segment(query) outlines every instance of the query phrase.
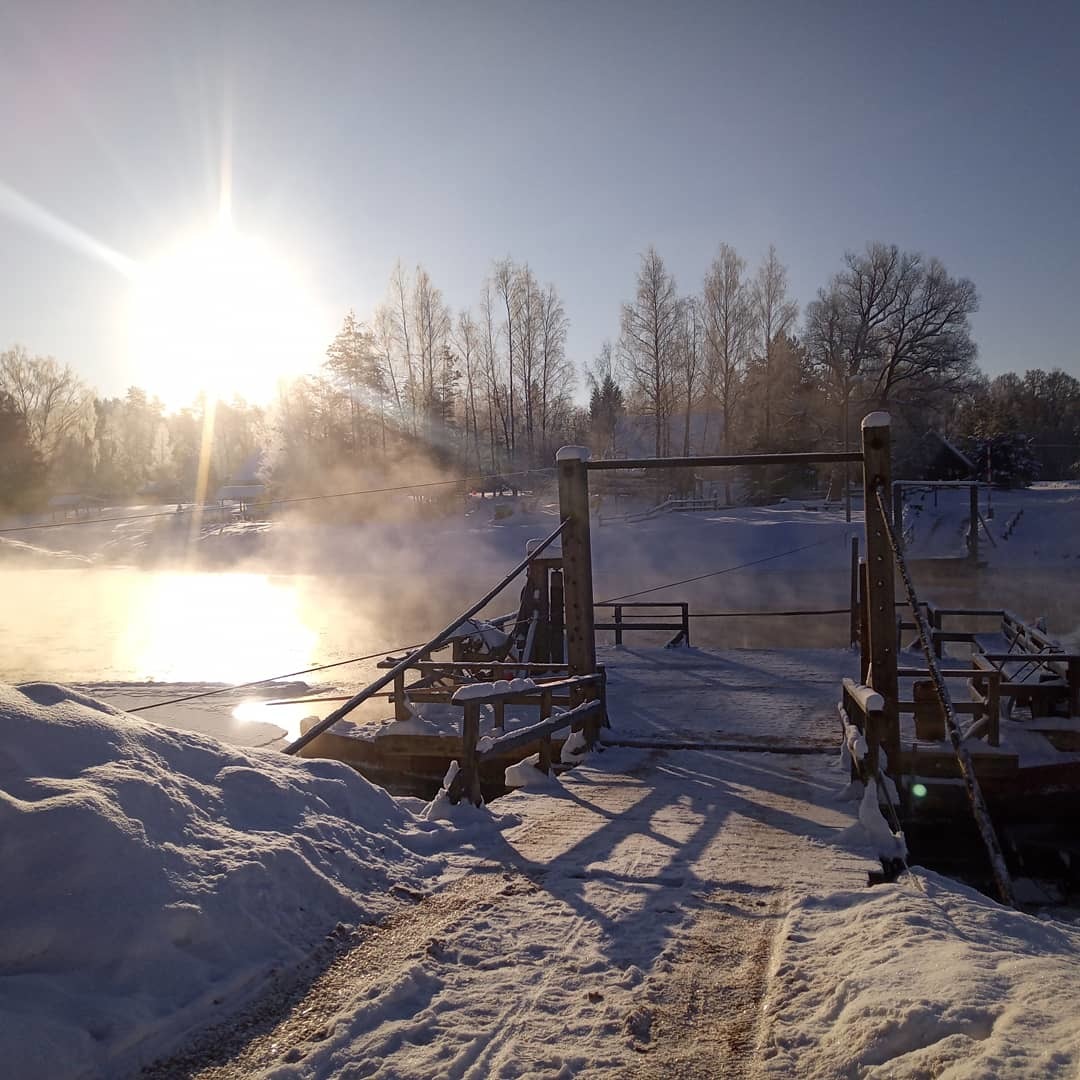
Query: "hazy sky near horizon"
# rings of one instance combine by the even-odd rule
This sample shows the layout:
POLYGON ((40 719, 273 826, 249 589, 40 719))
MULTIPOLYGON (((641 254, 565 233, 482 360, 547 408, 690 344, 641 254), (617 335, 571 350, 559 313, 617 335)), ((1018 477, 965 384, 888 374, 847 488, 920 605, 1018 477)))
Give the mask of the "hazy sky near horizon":
POLYGON ((0 349, 16 342, 69 363, 102 392, 114 395, 135 382, 154 393, 158 372, 134 368, 126 352, 127 261, 142 263, 213 219, 218 209, 223 147, 230 148, 233 217, 239 230, 262 238, 300 274, 331 334, 350 305, 364 317, 384 293, 393 263, 424 264, 454 310, 475 304, 493 259, 509 254, 558 286, 571 321, 568 352, 580 365, 618 332, 619 304, 632 293, 639 254, 653 243, 685 292, 696 291, 720 241, 730 243, 753 264, 775 243, 802 306, 840 265, 843 253, 876 239, 939 256, 952 274, 973 278, 982 302, 974 324, 984 371, 1058 366, 1080 375, 1072 308, 1080 282, 1080 5, 1073 3, 519 3, 201 3, 0 1, 0 349))

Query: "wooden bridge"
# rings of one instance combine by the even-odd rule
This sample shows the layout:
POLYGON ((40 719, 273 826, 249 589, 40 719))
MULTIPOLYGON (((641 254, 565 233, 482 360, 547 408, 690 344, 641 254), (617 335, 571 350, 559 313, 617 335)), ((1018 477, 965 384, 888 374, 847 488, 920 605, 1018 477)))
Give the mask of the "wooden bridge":
MULTIPOLYGON (((588 745, 620 741, 618 709, 609 717, 608 675, 597 659, 597 633, 613 633, 618 647, 633 630, 672 632, 671 645, 689 645, 693 614, 687 601, 663 604, 597 603, 593 597, 589 476, 598 471, 862 463, 865 507, 865 555, 853 545, 851 627, 859 648, 859 677, 832 684, 850 746, 862 748, 852 761, 852 774, 877 793, 883 810, 897 832, 912 813, 914 792, 939 779, 959 779, 1001 898, 1011 902, 1011 883, 991 811, 1009 790, 1036 791, 1050 783, 1056 792, 1080 793, 1080 754, 1051 760, 1052 777, 1043 750, 1057 750, 1036 726, 1010 731, 1003 747, 1001 712, 1020 704, 1035 714, 1060 706, 1077 717, 1080 658, 1065 653, 1043 633, 996 609, 942 609, 917 596, 893 516, 889 417, 875 412, 863 419, 861 451, 590 461, 584 448, 565 447, 557 455, 560 521, 494 588, 409 656, 384 660, 385 674, 304 732, 286 751, 345 756, 330 729, 358 705, 387 688, 398 720, 407 720, 414 703, 431 703, 460 711, 454 731, 435 747, 428 736, 404 734, 382 739, 381 751, 405 769, 426 753, 458 765, 448 781, 449 797, 480 802, 483 783, 496 783, 504 765, 531 751, 543 773, 558 765, 558 747, 573 731, 588 745), (526 579, 518 612, 499 621, 506 632, 493 644, 478 638, 471 620, 520 574, 526 579), (976 617, 997 618, 1000 640, 953 624, 976 617), (922 656, 900 656, 904 631, 914 631, 922 656), (907 615, 897 620, 896 574, 900 574, 907 615), (968 648, 971 657, 954 661, 943 650, 958 643, 968 648), (954 701, 957 686, 968 687, 970 701, 954 701), (452 647, 452 660, 435 660, 433 653, 452 647), (493 717, 485 734, 480 716, 493 717), (1025 772, 1036 759, 1042 772, 1025 772)), ((684 745, 770 749, 751 732, 725 733, 721 722, 715 733, 684 745)), ((792 730, 771 749, 819 751, 820 743, 792 730)), ((727 701, 718 689, 708 713, 719 714, 727 701)), ((650 740, 640 735, 628 745, 649 746, 650 740)))

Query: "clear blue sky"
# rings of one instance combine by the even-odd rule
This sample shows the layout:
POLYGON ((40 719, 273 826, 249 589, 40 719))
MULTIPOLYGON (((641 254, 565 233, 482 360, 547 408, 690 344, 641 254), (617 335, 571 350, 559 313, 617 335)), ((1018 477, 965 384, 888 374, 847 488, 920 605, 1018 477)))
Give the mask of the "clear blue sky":
POLYGON ((569 351, 581 363, 617 332, 618 305, 632 290, 638 254, 653 242, 685 290, 696 289, 718 243, 725 240, 754 262, 774 242, 803 305, 839 266, 842 253, 874 238, 938 255, 953 274, 972 277, 982 298, 975 329, 985 371, 1059 366, 1080 375, 1073 314, 1080 278, 1080 5, 1044 3, 426 3, 50 3, 3 0, 0 15, 0 348, 16 341, 69 362, 104 392, 117 393, 134 380, 154 390, 154 373, 125 367, 119 315, 129 284, 116 270, 31 226, 13 203, 12 190, 129 258, 145 260, 216 209, 224 113, 231 115, 234 214, 239 228, 261 236, 304 269, 318 298, 330 312, 367 312, 382 294, 393 262, 424 262, 454 308, 474 302, 492 259, 508 253, 560 287, 572 322, 569 351))

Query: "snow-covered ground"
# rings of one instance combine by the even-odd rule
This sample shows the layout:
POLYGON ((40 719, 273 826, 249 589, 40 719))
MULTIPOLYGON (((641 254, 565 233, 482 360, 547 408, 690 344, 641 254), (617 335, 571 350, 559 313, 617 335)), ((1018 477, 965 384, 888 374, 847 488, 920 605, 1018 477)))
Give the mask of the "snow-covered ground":
POLYGON ((765 997, 761 1055, 766 1076, 829 1079, 844 1076, 994 1078, 1075 1077, 1080 1066, 1080 1032, 1074 1020, 1080 1011, 1080 928, 1007 909, 949 879, 921 869, 894 885, 801 898, 790 909, 778 934, 765 997))
POLYGON ((824 740, 836 697, 823 685, 855 662, 849 652, 797 655, 683 653, 667 685, 669 651, 625 650, 626 676, 612 678, 613 739, 624 710, 628 731, 654 748, 608 747, 572 770, 481 808, 391 798, 339 764, 291 759, 149 724, 51 685, 1 691, 0 856, 15 888, 0 895, 0 925, 13 945, 0 956, 0 1051, 20 1078, 122 1077, 160 1057, 150 1077, 470 1077, 1075 1075, 1080 1053, 1074 1026, 1080 933, 1066 925, 1013 912, 929 873, 870 890, 865 887, 874 856, 837 755, 740 752, 715 748, 754 734, 739 712, 754 698, 766 738, 824 740))

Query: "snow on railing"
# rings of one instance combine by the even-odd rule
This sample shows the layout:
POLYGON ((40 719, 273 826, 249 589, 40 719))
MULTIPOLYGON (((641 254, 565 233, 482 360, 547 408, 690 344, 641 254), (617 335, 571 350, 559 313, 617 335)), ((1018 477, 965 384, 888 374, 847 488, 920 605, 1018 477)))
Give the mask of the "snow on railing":
POLYGON ((462 751, 459 766, 447 788, 450 803, 458 803, 463 796, 476 805, 481 805, 480 768, 484 760, 539 742, 536 766, 544 775, 550 773, 552 765, 552 734, 567 728, 580 731, 586 748, 595 744, 605 714, 606 686, 605 671, 601 668, 597 673, 538 683, 532 679, 516 679, 466 685, 458 688, 451 699, 452 703, 463 707, 462 728, 462 751), (480 739, 480 710, 483 705, 502 706, 509 701, 540 706, 540 722, 480 739), (568 709, 556 711, 553 695, 558 692, 587 699, 568 709))

